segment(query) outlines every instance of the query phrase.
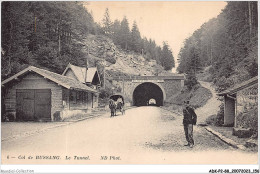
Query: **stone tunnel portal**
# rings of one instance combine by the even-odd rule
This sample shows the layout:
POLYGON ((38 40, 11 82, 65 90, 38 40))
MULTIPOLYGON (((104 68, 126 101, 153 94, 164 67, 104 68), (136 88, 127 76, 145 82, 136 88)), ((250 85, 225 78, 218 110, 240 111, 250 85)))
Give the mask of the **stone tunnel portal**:
POLYGON ((151 104, 158 106, 162 106, 163 104, 163 92, 161 88, 157 85, 153 83, 147 82, 141 84, 136 87, 133 93, 133 105, 136 106, 145 106, 149 105, 149 100, 154 99, 155 101, 156 102, 151 104))

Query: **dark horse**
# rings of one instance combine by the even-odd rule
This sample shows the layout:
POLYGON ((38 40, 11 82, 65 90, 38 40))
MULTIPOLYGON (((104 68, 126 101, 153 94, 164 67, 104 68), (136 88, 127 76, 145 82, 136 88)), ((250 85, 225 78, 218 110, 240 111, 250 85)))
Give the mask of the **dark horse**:
POLYGON ((109 107, 111 111, 111 117, 116 116, 116 112, 117 106, 116 102, 114 100, 110 99, 109 102, 109 107))

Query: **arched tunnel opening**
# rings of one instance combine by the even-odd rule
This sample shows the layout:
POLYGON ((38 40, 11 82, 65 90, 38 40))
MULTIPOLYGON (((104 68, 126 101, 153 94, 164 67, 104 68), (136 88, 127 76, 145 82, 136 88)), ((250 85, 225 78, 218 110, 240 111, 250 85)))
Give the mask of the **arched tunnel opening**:
POLYGON ((145 83, 143 83, 136 87, 133 93, 133 105, 136 106, 145 106, 152 105, 159 106, 163 106, 163 92, 161 88, 157 85, 153 83, 147 82, 145 83))

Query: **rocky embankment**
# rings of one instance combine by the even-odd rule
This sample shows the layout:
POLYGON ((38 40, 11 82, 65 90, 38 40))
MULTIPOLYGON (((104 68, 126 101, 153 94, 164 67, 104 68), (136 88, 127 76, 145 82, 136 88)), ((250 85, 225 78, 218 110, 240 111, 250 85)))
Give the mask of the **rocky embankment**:
POLYGON ((116 76, 128 76, 128 75, 132 76, 155 75, 169 75, 173 73, 165 71, 162 66, 157 64, 155 60, 146 60, 145 55, 135 53, 123 50, 115 45, 112 40, 104 36, 90 35, 84 38, 82 43, 84 46, 84 51, 87 55, 89 49, 89 62, 92 67, 99 63, 105 60, 106 71, 106 75, 112 78, 116 76))

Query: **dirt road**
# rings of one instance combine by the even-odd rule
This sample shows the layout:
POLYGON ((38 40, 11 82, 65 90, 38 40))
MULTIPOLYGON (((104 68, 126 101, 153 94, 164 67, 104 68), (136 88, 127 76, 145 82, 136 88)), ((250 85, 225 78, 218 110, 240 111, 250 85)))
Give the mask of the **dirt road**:
POLYGON ((244 163, 245 155, 248 163, 252 163, 257 162, 257 155, 253 154, 245 154, 232 148, 202 128, 195 126, 194 131, 195 147, 192 149, 182 145, 186 144, 183 131, 182 121, 182 117, 158 107, 139 107, 128 110, 124 116, 120 115, 111 119, 108 114, 102 117, 90 120, 83 121, 50 130, 46 132, 31 136, 9 141, 2 142, 2 163, 5 164, 95 164, 195 164, 244 163))
POLYGON ((221 106, 221 101, 218 100, 217 97, 215 90, 211 85, 211 83, 207 82, 200 81, 200 84, 204 87, 210 90, 212 94, 212 96, 207 102, 204 106, 197 109, 196 108, 196 112, 199 117, 198 118, 198 124, 203 123, 205 123, 205 121, 208 117, 212 115, 217 114, 217 113, 219 109, 220 104, 221 106))

